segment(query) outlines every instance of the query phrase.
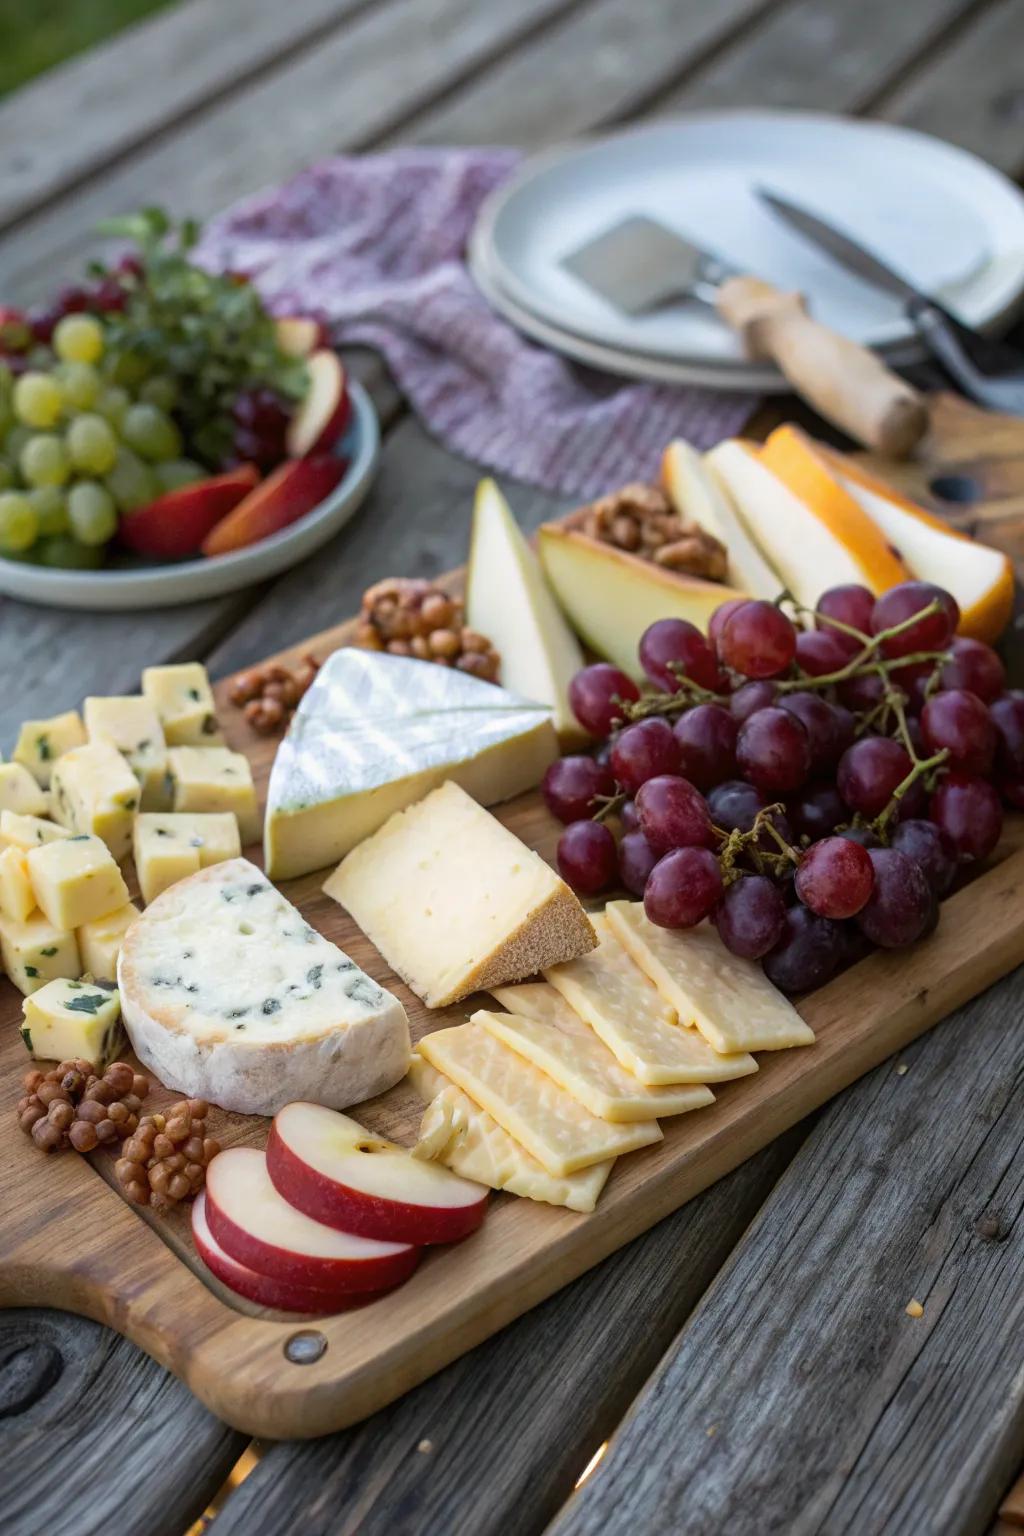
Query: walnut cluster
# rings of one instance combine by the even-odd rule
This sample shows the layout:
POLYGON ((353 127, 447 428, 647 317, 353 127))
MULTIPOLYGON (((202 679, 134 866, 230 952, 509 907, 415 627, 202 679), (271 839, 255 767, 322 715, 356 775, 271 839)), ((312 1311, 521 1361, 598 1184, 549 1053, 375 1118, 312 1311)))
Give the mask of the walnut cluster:
POLYGON ((150 1089, 148 1079, 123 1061, 112 1062, 99 1077, 90 1061, 79 1059, 64 1061, 46 1073, 36 1069, 24 1075, 25 1095, 19 1100, 16 1111, 21 1129, 31 1136, 36 1146, 47 1153, 71 1148, 83 1153, 131 1136, 138 1127, 141 1104, 150 1089))
POLYGON ((387 578, 371 586, 363 595, 355 643, 359 647, 434 662, 461 670, 489 682, 498 682, 501 657, 488 639, 463 623, 464 603, 425 580, 410 578, 387 578))
POLYGON ((638 482, 629 484, 578 510, 568 521, 570 527, 667 568, 713 581, 724 581, 727 574, 727 551, 722 543, 693 522, 689 522, 676 510, 663 490, 656 486, 638 482))
POLYGON ((203 1187, 208 1165, 220 1150, 220 1143, 205 1134, 209 1106, 204 1100, 190 1099, 177 1102, 164 1114, 145 1115, 138 1123, 133 1135, 125 1143, 115 1167, 116 1176, 126 1197, 134 1204, 149 1205, 156 1211, 165 1212, 185 1200, 193 1198, 203 1187))
POLYGON ((316 677, 320 664, 311 654, 306 654, 295 669, 280 663, 270 663, 247 670, 237 675, 229 686, 229 698, 235 706, 243 709, 247 723, 260 735, 271 735, 283 730, 287 725, 299 701, 316 677))

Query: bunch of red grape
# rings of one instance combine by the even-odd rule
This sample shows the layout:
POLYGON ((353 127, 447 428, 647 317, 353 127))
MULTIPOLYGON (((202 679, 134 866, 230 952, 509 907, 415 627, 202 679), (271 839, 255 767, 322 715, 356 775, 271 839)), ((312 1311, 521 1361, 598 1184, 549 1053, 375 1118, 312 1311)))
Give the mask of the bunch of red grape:
POLYGON ((1002 827, 1002 801, 1024 809, 1024 692, 1006 692, 1003 662, 988 644, 955 635, 960 610, 948 592, 911 580, 877 598, 865 587, 849 585, 828 590, 803 628, 779 604, 734 598, 714 611, 707 636, 682 619, 657 620, 640 639, 639 662, 654 691, 645 693, 620 669, 604 662, 583 668, 572 681, 569 700, 583 728, 604 743, 594 755, 568 756, 550 766, 542 787, 549 808, 566 826, 558 845, 562 876, 581 894, 593 895, 621 886, 642 897, 651 922, 682 929, 710 918, 733 954, 762 961, 770 980, 789 993, 817 987, 873 946, 900 948, 930 933, 960 864, 983 858, 996 846, 1002 827))

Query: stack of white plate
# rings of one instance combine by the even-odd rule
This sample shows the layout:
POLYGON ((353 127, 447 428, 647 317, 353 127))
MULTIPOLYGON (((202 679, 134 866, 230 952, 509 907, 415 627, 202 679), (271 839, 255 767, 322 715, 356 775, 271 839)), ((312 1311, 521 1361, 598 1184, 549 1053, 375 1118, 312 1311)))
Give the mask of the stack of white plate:
POLYGON ((626 316, 564 268, 563 258, 630 215, 648 215, 736 267, 804 294, 821 321, 882 353, 894 367, 914 363, 924 352, 898 301, 849 274, 780 222, 755 194, 756 186, 771 189, 852 234, 923 292, 934 295, 977 330, 996 330, 1015 310, 1024 292, 1024 198, 1012 183, 974 156, 931 137, 886 125, 804 113, 745 111, 702 113, 654 124, 533 158, 487 202, 470 243, 470 271, 492 306, 531 338, 580 362, 626 376, 723 389, 782 391, 788 387, 776 369, 745 358, 740 342, 706 305, 684 300, 642 316, 626 316))

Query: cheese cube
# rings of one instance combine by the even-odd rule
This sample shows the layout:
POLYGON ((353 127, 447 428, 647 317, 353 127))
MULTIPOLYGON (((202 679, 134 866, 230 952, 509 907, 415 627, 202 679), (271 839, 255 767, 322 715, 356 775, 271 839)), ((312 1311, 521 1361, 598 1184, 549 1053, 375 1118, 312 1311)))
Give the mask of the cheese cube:
POLYGON ((69 838, 72 834, 68 829, 52 821, 32 815, 21 815, 13 811, 5 809, 0 812, 0 847, 16 847, 24 852, 53 840, 69 838))
POLYGON ((102 917, 78 927, 76 934, 83 970, 100 979, 112 980, 116 978, 118 957, 126 932, 139 914, 139 909, 131 902, 102 917))
POLYGON ((33 776, 22 763, 0 763, 0 809, 9 810, 19 815, 45 817, 49 810, 49 801, 46 794, 33 776))
POLYGON ((80 1058, 90 1061, 100 1073, 114 1056, 121 1037, 119 996, 115 987, 90 980, 52 980, 24 1001, 23 1009, 24 1020, 19 1033, 33 1058, 61 1061, 80 1058))
POLYGON ((118 866, 107 847, 100 838, 83 834, 63 841, 54 841, 32 850, 27 856, 28 871, 37 902, 45 917, 58 928, 73 929, 110 913, 128 902, 128 891, 118 866))
POLYGON ((174 812, 233 812, 237 818, 242 846, 255 842, 260 834, 258 805, 249 762, 243 755, 223 747, 186 747, 173 747, 168 753, 168 770, 171 781, 172 807, 174 812))
POLYGON ((86 734, 82 720, 77 711, 73 710, 48 719, 27 721, 22 724, 16 746, 12 754, 12 760, 23 765, 43 788, 49 788, 54 763, 59 757, 72 748, 86 743, 86 734))
POLYGON ((132 823, 140 801, 140 788, 131 770, 119 751, 109 741, 98 741, 71 750, 61 758, 55 766, 52 783, 52 809, 54 818, 77 834, 93 834, 106 842, 116 860, 125 857, 130 849, 132 823))
POLYGON ((166 745, 162 727, 152 703, 143 696, 90 696, 85 699, 83 709, 85 725, 90 741, 108 740, 125 756, 142 790, 142 806, 159 810, 166 805, 166 745))
POLYGON ((219 744, 224 739, 218 729, 212 692, 205 667, 199 662, 146 668, 142 674, 142 692, 154 709, 161 723, 168 746, 219 744))
POLYGON ((8 977, 23 994, 31 994, 55 978, 78 978, 82 970, 75 933, 54 927, 42 913, 36 913, 23 922, 0 916, 0 952, 8 977))
POLYGON ((213 864, 240 856, 241 844, 237 819, 231 812, 218 813, 170 814, 143 813, 136 819, 133 838, 134 859, 141 892, 147 904, 176 881, 213 864))
POLYGON ((7 847, 0 854, 0 914, 23 922, 35 908, 36 901, 27 871, 24 851, 14 847, 7 847))

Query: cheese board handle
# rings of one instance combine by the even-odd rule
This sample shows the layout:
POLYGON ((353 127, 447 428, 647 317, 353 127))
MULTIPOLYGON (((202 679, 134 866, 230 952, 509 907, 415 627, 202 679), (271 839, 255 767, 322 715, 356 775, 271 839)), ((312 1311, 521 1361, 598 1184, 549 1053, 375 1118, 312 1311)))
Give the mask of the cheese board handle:
POLYGON ((816 321, 808 312, 803 296, 785 292, 753 276, 739 276, 727 279, 719 288, 716 302, 719 315, 740 334, 750 355, 774 361, 792 386, 820 414, 862 444, 891 458, 907 458, 928 428, 928 410, 921 394, 889 369, 873 352, 816 321))

